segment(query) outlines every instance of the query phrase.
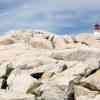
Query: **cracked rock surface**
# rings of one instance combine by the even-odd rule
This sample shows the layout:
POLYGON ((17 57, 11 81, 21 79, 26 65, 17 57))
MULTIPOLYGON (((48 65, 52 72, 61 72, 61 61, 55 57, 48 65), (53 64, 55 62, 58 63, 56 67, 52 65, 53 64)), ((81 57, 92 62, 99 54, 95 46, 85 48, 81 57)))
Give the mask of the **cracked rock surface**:
POLYGON ((0 37, 0 100, 100 100, 100 40, 97 40, 95 36, 91 35, 82 35, 73 37, 69 36, 60 37, 55 35, 51 33, 43 32, 26 31, 28 30, 24 31, 17 31, 12 34, 0 37))

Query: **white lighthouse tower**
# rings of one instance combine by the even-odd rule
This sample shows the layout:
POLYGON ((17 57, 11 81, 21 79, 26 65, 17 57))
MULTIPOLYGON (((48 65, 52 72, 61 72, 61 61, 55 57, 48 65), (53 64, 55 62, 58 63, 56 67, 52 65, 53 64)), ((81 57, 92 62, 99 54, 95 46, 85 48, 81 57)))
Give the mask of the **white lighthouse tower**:
POLYGON ((100 25, 99 24, 95 24, 94 27, 94 34, 96 38, 96 39, 100 39, 100 25))

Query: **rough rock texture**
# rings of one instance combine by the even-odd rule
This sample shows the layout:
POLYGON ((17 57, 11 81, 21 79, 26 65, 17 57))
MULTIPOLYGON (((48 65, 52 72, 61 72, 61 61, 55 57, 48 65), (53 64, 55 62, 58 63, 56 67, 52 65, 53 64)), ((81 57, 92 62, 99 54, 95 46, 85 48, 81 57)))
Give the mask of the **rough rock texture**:
POLYGON ((1 36, 0 39, 0 46, 13 44, 15 43, 15 39, 12 38, 11 35, 6 35, 8 36, 1 36))
POLYGON ((35 95, 25 94, 23 94, 19 93, 21 94, 17 93, 7 92, 2 91, 1 93, 0 91, 0 100, 36 100, 35 95))
POLYGON ((96 37, 91 34, 92 35, 83 34, 85 35, 73 36, 69 36, 67 35, 63 37, 57 36, 51 33, 47 32, 40 31, 24 30, 15 31, 8 35, 4 36, 0 38, 0 100, 100 100, 100 48, 99 43, 100 45, 100 40, 96 37))
POLYGON ((54 47, 60 49, 58 48, 62 49, 66 48, 66 41, 65 43, 64 38, 56 37, 53 42, 54 43, 54 47))
POLYGON ((79 48, 67 49, 61 50, 57 50, 56 52, 56 50, 52 52, 51 57, 58 60, 72 61, 85 61, 90 59, 94 59, 95 56, 95 59, 100 59, 100 53, 99 49, 97 49, 92 47, 88 48, 90 47, 81 47, 79 48))
POLYGON ((36 80, 38 79, 32 78, 34 77, 27 75, 29 74, 18 72, 16 74, 12 73, 9 77, 7 81, 9 91, 11 91, 17 93, 27 93, 29 90, 30 89, 34 87, 35 86, 41 84, 36 80))
POLYGON ((74 86, 74 88, 76 100, 95 100, 92 98, 96 98, 94 97, 100 93, 97 91, 92 91, 88 89, 81 86, 76 86, 78 85, 74 86))
POLYGON ((33 48, 41 48, 48 49, 52 49, 53 47, 50 41, 46 39, 40 38, 32 38, 31 44, 33 48))

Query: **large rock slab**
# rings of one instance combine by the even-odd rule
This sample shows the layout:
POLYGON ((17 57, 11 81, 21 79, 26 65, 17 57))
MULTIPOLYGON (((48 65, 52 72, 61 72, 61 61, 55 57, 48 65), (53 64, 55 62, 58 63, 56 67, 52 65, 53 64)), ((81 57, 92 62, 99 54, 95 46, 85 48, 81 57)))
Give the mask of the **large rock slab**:
POLYGON ((57 73, 63 72, 63 71, 67 70, 67 65, 65 63, 61 62, 57 63, 46 64, 33 69, 32 73, 35 74, 43 73, 42 78, 41 76, 42 80, 48 79, 47 80, 57 73))
POLYGON ((17 41, 18 40, 19 42, 19 40, 23 41, 27 39, 31 39, 29 38, 33 37, 33 32, 30 30, 16 30, 18 31, 14 31, 11 36, 13 38, 17 41))
POLYGON ((35 86, 40 85, 40 82, 36 81, 38 80, 36 79, 31 76, 28 76, 30 75, 24 72, 18 71, 14 72, 13 71, 9 77, 8 76, 7 82, 9 91, 16 93, 27 93, 31 88, 35 88, 35 86))
POLYGON ((100 76, 100 70, 98 70, 98 71, 93 74, 92 74, 86 78, 84 78, 81 80, 81 84, 86 87, 91 88, 91 89, 99 91, 100 89, 100 78, 99 80, 100 76))
POLYGON ((91 35, 87 34, 82 34, 84 35, 80 35, 76 37, 77 41, 82 43, 83 44, 94 47, 100 48, 100 41, 98 40, 97 39, 94 35, 90 34, 91 35))
POLYGON ((78 64, 74 65, 66 70, 60 73, 58 73, 55 75, 50 79, 49 78, 49 82, 54 84, 61 85, 66 85, 66 89, 68 87, 71 81, 73 81, 75 83, 80 83, 80 81, 82 78, 83 77, 87 77, 94 71, 99 69, 98 63, 97 63, 93 65, 89 63, 88 64, 86 63, 79 62, 78 64))
POLYGON ((99 49, 94 48, 90 47, 92 48, 88 47, 79 47, 81 48, 77 48, 71 49, 61 50, 53 51, 51 55, 52 58, 59 60, 72 61, 83 61, 83 62, 87 60, 95 58, 96 59, 100 59, 100 53, 99 49))
POLYGON ((97 63, 92 66, 92 64, 88 63, 90 64, 80 62, 73 64, 72 65, 72 66, 65 70, 59 73, 54 74, 51 78, 47 78, 49 79, 47 80, 42 79, 43 83, 44 84, 39 87, 42 87, 38 90, 40 94, 41 90, 43 94, 42 95, 43 98, 46 98, 46 100, 50 100, 51 99, 55 100, 59 100, 58 97, 62 99, 61 100, 65 99, 66 100, 69 98, 72 100, 73 100, 74 96, 73 97, 74 93, 74 84, 79 84, 82 78, 82 77, 86 77, 92 72, 95 70, 97 70, 99 67, 97 63), (59 93, 55 92, 60 90, 56 87, 58 87, 62 90, 63 90, 60 94, 61 94, 63 95, 59 97, 59 94, 59 93), (57 91, 55 88, 55 87, 58 89, 57 91), (50 96, 53 95, 52 97, 50 96), (50 86, 50 90, 49 88, 50 86))
POLYGON ((59 62, 57 63, 45 64, 33 69, 33 73, 34 73, 37 72, 35 73, 42 72, 52 72, 59 73, 67 69, 67 64, 66 64, 63 62, 59 62))
POLYGON ((65 91, 63 88, 63 86, 58 86, 53 84, 45 83, 39 87, 37 94, 42 93, 40 97, 39 96, 40 100, 42 99, 47 100, 64 100, 66 96, 65 91))
POLYGON ((10 92, 0 92, 0 100, 36 100, 35 95, 25 94, 21 94, 10 92))
POLYGON ((32 38, 31 40, 31 44, 33 48, 39 48, 48 49, 52 49, 53 48, 51 42, 49 40, 41 38, 32 38))
POLYGON ((5 45, 3 46, 14 44, 15 42, 15 40, 10 36, 12 35, 4 35, 6 36, 1 36, 0 39, 0 46, 2 46, 5 45))
POLYGON ((3 45, 10 45, 15 43, 15 41, 13 39, 7 38, 8 39, 0 40, 0 46, 3 45))
POLYGON ((16 56, 16 60, 12 62, 14 63, 12 64, 16 67, 18 67, 22 66, 25 67, 23 65, 28 65, 26 66, 34 67, 31 69, 36 68, 40 66, 48 64, 52 64, 53 62, 53 64, 57 62, 58 61, 49 57, 44 56, 34 57, 34 55, 30 54, 32 55, 25 55, 17 57, 16 56), (28 58, 30 59, 27 59, 28 58))
POLYGON ((88 89, 81 86, 75 85, 77 86, 74 86, 75 100, 98 100, 94 98, 96 97, 96 94, 97 96, 99 92, 97 91, 92 91, 88 89))
POLYGON ((14 69, 12 64, 8 62, 5 62, 1 64, 0 67, 0 76, 1 78, 6 76, 7 77, 13 69, 14 69))

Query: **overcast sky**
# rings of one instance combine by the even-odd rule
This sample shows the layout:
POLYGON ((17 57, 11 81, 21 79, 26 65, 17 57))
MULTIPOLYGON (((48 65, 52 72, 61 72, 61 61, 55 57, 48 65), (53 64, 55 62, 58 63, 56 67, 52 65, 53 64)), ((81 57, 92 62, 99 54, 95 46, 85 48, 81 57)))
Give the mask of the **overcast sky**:
POLYGON ((54 32, 59 34, 68 33, 72 33, 87 32, 92 31, 93 25, 100 22, 100 0, 0 0, 0 34, 4 34, 3 33, 13 29, 17 29, 28 28, 44 30, 54 32))

